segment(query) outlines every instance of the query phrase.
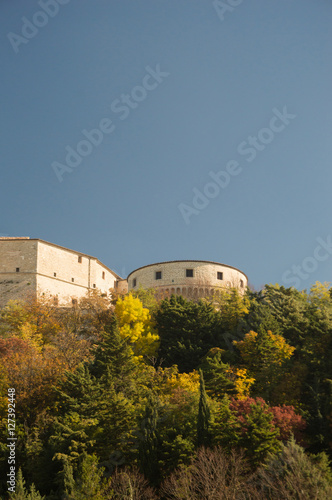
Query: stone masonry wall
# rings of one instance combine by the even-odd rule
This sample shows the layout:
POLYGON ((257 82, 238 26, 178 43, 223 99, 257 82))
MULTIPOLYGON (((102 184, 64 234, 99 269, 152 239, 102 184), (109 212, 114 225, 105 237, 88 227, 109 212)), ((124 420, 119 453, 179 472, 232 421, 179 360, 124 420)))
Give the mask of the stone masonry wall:
POLYGON ((37 270, 38 274, 37 279, 38 291, 42 293, 47 293, 58 298, 60 305, 71 301, 72 298, 76 299, 84 297, 89 289, 98 289, 103 293, 109 293, 109 289, 114 287, 117 276, 95 258, 81 253, 39 241, 38 244, 38 260, 37 270))
POLYGON ((247 287, 247 276, 239 270, 219 263, 200 261, 174 261, 172 262, 163 262, 143 267, 132 272, 128 277, 128 286, 129 290, 138 289, 140 285, 144 288, 154 287, 163 292, 174 293, 191 296, 202 296, 212 294, 214 290, 226 287, 236 287, 243 290, 247 287), (186 277, 186 269, 193 269, 193 277, 186 277), (161 272, 161 279, 156 279, 156 272, 161 272), (222 274, 222 279, 218 279, 218 272, 222 274), (134 280, 136 280, 136 286, 134 286, 134 280))
POLYGON ((36 288, 37 246, 37 241, 22 238, 18 240, 14 239, 8 239, 0 238, 0 306, 5 305, 10 299, 24 299, 35 294, 36 288))
POLYGON ((100 262, 96 258, 40 240, 35 239, 29 240, 0 238, 0 307, 11 299, 25 299, 28 292, 39 293, 54 297, 55 303, 62 305, 85 296, 89 289, 98 289, 103 293, 108 293, 110 288, 114 288, 118 276, 100 262))

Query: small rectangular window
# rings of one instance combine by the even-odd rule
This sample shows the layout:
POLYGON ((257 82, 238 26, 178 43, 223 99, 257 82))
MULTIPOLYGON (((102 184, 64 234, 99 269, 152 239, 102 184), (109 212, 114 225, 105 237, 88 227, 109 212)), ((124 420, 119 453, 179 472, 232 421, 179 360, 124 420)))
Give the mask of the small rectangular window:
POLYGON ((78 256, 78 263, 82 263, 82 256, 78 256))
POLYGON ((240 283, 240 287, 243 288, 244 286, 244 282, 241 278, 240 283))
POLYGON ((156 271, 155 275, 155 279, 157 280, 162 278, 162 272, 160 271, 156 271))
POLYGON ((71 278, 71 281, 74 282, 74 278, 71 278))
POLYGON ((223 272, 217 272, 217 279, 219 280, 223 280, 223 272))
POLYGON ((96 284, 93 284, 93 288, 96 288, 96 284))
POLYGON ((20 272, 20 268, 16 268, 16 272, 20 272))
POLYGON ((133 287, 136 287, 137 282, 136 278, 134 278, 132 284, 133 287))
POLYGON ((105 272, 102 272, 102 279, 105 279, 105 272))
POLYGON ((186 269, 186 277, 193 277, 193 269, 186 269))
POLYGON ((54 272, 54 276, 55 278, 57 274, 55 273, 57 272, 54 272))

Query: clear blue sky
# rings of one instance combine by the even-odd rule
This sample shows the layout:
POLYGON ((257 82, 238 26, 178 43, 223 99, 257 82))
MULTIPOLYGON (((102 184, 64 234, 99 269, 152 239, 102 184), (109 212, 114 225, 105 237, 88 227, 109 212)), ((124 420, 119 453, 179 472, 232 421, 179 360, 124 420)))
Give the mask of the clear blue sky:
POLYGON ((93 255, 124 277, 137 267, 164 260, 196 259, 217 261, 241 268, 256 288, 266 283, 276 283, 307 288, 317 280, 332 282, 332 250, 317 249, 319 238, 327 243, 331 236, 332 132, 332 4, 330 0, 246 0, 222 13, 210 0, 63 0, 59 1, 4 0, 0 3, 2 127, 0 136, 2 173, 0 205, 0 234, 39 238, 93 255), (217 189, 209 173, 224 170, 232 159, 236 167, 225 186, 217 189), (84 156, 68 159, 80 164, 73 168, 66 160, 66 155, 78 146, 84 156), (83 133, 104 126, 104 131, 93 135, 94 146, 83 133), (203 193, 216 196, 193 202, 194 191, 203 193), (180 209, 185 206, 188 214, 186 223, 180 209), (68 170, 59 173, 59 163, 68 170))

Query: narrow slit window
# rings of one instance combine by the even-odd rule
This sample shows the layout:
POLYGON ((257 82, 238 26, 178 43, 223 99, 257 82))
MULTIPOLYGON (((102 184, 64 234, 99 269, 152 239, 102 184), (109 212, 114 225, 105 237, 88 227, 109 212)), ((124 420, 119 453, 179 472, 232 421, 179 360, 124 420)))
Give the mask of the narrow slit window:
POLYGON ((133 287, 136 287, 137 282, 136 278, 134 278, 132 284, 133 282, 133 287))
POLYGON ((78 263, 82 263, 82 256, 78 256, 78 263))
POLYGON ((105 279, 105 273, 103 270, 102 275, 102 279, 105 279))

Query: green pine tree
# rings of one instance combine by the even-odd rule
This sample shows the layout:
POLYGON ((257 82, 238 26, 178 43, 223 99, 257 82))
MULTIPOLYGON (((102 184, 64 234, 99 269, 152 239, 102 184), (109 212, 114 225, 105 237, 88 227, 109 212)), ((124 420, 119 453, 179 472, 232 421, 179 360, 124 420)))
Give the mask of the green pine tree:
POLYGON ((228 375, 228 371, 230 370, 230 364, 223 362, 223 356, 225 351, 219 348, 215 348, 210 350, 208 354, 204 358, 200 366, 203 371, 206 390, 210 397, 222 401, 225 394, 234 395, 236 392, 235 384, 228 375))
POLYGON ((98 467, 98 460, 95 455, 89 455, 85 453, 82 458, 82 460, 75 480, 74 480, 72 467, 67 463, 65 463, 64 470, 64 478, 65 500, 103 500, 105 497, 104 493, 105 491, 105 484, 102 478, 104 469, 98 467))
POLYGON ((94 360, 89 368, 91 373, 97 378, 103 380, 107 385, 110 379, 112 379, 116 389, 124 390, 127 394, 133 384, 133 380, 137 377, 138 368, 133 358, 130 347, 125 339, 122 338, 120 334, 117 321, 114 315, 105 327, 101 339, 95 352, 94 360))
POLYGON ((15 493, 10 493, 10 499, 13 500, 42 500, 46 497, 42 497, 33 484, 30 487, 29 492, 27 492, 25 485, 25 481, 22 472, 21 468, 19 468, 17 476, 15 491, 15 493))
POLYGON ((17 476, 16 481, 15 493, 12 493, 10 496, 11 499, 16 500, 26 500, 27 498, 27 494, 25 486, 25 481, 22 472, 21 468, 19 468, 17 476))
POLYGON ((174 364, 178 366, 180 372, 189 372, 196 368, 203 356, 205 356, 210 349, 216 346, 224 346, 224 342, 220 328, 219 314, 215 310, 212 304, 201 301, 197 303, 185 299, 181 296, 172 295, 170 299, 166 299, 162 301, 159 308, 154 314, 154 318, 160 341, 159 356, 163 361, 163 365, 168 367, 174 364))

